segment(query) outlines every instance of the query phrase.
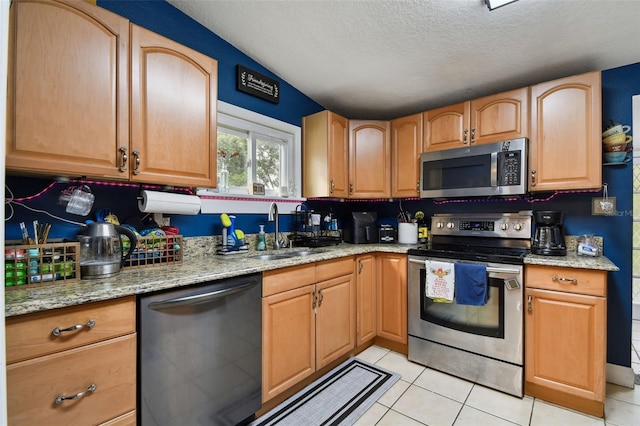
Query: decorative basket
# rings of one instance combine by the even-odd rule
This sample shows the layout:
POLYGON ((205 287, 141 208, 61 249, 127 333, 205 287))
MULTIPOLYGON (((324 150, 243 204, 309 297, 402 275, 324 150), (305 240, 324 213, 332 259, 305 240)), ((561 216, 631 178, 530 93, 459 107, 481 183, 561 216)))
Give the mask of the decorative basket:
POLYGON ((183 257, 183 239, 182 235, 169 235, 165 236, 154 236, 140 237, 136 246, 131 255, 125 262, 124 267, 145 267, 160 266, 172 263, 182 263, 183 257))
POLYGON ((10 289, 19 287, 23 285, 36 285, 50 283, 73 283, 80 280, 79 242, 63 242, 63 240, 53 240, 53 243, 25 245, 20 241, 5 241, 5 288, 10 289))

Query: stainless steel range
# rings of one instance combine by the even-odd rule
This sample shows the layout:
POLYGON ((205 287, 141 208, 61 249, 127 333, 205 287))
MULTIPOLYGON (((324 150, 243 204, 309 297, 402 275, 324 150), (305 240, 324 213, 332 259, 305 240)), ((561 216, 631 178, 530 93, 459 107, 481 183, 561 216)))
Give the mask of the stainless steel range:
POLYGON ((523 259, 531 250, 531 211, 515 213, 483 214, 440 214, 432 216, 431 227, 431 240, 428 245, 409 250, 408 277, 408 355, 410 360, 448 373, 519 397, 523 395, 523 259), (427 279, 426 261, 476 264, 486 267, 487 296, 486 302, 480 306, 453 303, 437 303, 426 296, 425 284, 427 279))

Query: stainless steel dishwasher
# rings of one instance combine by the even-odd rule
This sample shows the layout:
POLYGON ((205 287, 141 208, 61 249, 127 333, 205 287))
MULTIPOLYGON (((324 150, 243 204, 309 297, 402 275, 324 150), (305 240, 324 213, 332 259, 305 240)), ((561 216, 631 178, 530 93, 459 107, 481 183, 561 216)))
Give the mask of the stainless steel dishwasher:
POLYGON ((176 290, 141 296, 138 303, 139 321, 138 334, 139 364, 138 420, 142 426, 163 425, 235 425, 251 418, 261 405, 261 274, 253 274, 176 290))

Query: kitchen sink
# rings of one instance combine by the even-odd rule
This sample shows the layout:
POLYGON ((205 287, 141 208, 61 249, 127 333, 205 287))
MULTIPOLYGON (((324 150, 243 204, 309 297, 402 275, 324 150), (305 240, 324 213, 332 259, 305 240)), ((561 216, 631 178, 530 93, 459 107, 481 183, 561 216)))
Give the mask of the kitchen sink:
POLYGON ((323 253, 321 251, 300 250, 302 251, 296 251, 276 253, 259 255, 251 256, 252 259, 263 260, 277 260, 290 258, 297 257, 306 256, 314 254, 323 253))

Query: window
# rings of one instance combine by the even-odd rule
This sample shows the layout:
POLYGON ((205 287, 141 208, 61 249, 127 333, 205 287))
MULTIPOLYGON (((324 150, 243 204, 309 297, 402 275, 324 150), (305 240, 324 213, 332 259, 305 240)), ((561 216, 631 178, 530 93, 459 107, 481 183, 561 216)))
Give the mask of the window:
POLYGON ((265 187, 265 195, 270 197, 285 196, 297 197, 299 193, 301 164, 300 143, 300 127, 285 123, 219 101, 217 147, 217 168, 218 178, 217 191, 221 194, 252 195, 253 183, 262 183, 265 187))

